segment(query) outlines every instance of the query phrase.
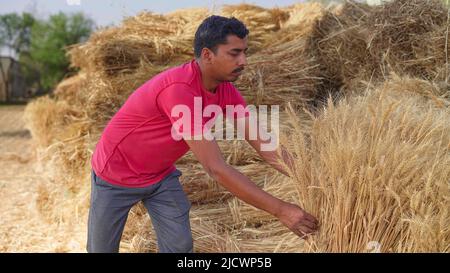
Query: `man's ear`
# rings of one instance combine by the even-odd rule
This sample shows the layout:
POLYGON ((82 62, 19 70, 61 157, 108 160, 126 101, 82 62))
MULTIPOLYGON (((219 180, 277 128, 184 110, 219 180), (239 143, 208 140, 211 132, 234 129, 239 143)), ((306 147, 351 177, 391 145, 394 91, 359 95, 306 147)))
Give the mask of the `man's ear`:
POLYGON ((212 56, 213 52, 209 49, 207 48, 203 48, 201 52, 201 56, 202 56, 204 62, 210 64, 212 61, 212 56))

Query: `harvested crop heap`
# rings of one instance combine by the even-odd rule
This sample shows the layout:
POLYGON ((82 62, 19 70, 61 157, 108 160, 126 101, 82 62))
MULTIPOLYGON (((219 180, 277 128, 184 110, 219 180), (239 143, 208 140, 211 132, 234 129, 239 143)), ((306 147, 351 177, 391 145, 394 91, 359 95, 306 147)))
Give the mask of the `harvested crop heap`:
MULTIPOLYGON (((396 0, 379 6, 369 6, 353 2, 326 8, 317 3, 299 4, 285 8, 267 9, 246 4, 223 7, 222 15, 237 17, 249 26, 251 53, 248 67, 236 85, 250 104, 279 104, 287 109, 280 121, 289 132, 289 141, 283 141, 297 159, 297 171, 288 178, 269 168, 245 142, 220 142, 226 159, 261 187, 284 200, 297 203, 318 217, 321 224, 320 233, 306 241, 302 241, 270 215, 243 203, 206 175, 199 163, 188 153, 176 166, 183 172, 182 183, 192 202, 191 219, 195 252, 237 251, 262 252, 348 252, 366 252, 372 241, 379 243, 380 251, 393 252, 450 251, 450 167, 450 105, 448 50, 449 10, 438 0, 396 0)), ((193 55, 192 42, 195 29, 209 13, 207 9, 189 9, 163 15, 144 13, 124 20, 122 25, 98 31, 84 44, 74 45, 69 51, 72 65, 81 69, 78 74, 61 82, 51 97, 41 98, 29 104, 26 111, 28 124, 38 148, 38 165, 48 179, 40 185, 38 204, 46 220, 68 225, 86 225, 90 187, 90 156, 106 123, 135 89, 153 76, 167 68, 191 59, 193 55)), ((156 243, 149 218, 143 206, 139 204, 131 211, 121 245, 121 251, 156 251, 156 243)))

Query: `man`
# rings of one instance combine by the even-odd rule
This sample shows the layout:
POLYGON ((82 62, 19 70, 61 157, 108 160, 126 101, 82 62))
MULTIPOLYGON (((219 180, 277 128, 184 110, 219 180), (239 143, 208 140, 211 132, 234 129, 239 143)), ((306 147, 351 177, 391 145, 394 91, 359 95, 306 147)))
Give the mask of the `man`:
MULTIPOLYGON (((236 19, 217 16, 211 16, 204 20, 196 32, 194 45, 195 60, 167 70, 157 75, 137 89, 108 123, 97 145, 92 158, 92 181, 91 204, 89 214, 87 252, 117 252, 124 227, 129 211, 133 205, 142 200, 151 218, 157 237, 159 252, 193 252, 193 243, 189 219, 189 212, 191 205, 179 181, 181 174, 173 164, 190 149, 209 175, 236 196, 246 202, 275 216, 292 231, 302 237, 317 230, 317 220, 299 207, 276 198, 259 188, 244 175, 226 163, 215 140, 197 139, 199 126, 203 128, 209 119, 201 117, 201 124, 195 124, 195 99, 201 99, 203 109, 210 105, 218 105, 222 110, 227 105, 238 105, 245 106, 245 101, 231 82, 236 81, 246 64, 247 39, 248 31, 243 23, 236 19), (174 109, 180 105, 192 111, 185 116, 174 116, 174 109), (187 118, 189 124, 174 128, 181 118, 187 118)), ((249 116, 245 114, 234 118, 246 121, 246 139, 258 152, 263 158, 281 172, 287 174, 277 162, 278 157, 276 151, 262 151, 261 146, 264 142, 258 136, 255 140, 250 139, 248 132, 249 116)))

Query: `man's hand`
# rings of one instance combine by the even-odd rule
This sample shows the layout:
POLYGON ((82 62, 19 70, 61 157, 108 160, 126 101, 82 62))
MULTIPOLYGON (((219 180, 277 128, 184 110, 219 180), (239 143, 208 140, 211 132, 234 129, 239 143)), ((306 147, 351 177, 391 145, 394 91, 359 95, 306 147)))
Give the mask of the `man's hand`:
POLYGON ((318 222, 316 218, 305 211, 298 206, 290 203, 285 203, 281 208, 280 212, 277 216, 281 222, 285 225, 293 232, 302 238, 302 239, 308 235, 313 233, 317 230, 318 226, 318 222))
POLYGON ((216 141, 204 140, 186 140, 186 142, 194 154, 211 177, 217 181, 229 191, 243 201, 258 208, 268 212, 276 217, 294 233, 303 238, 308 234, 313 233, 317 228, 317 220, 299 207, 293 204, 288 203, 277 198, 266 192, 257 186, 245 176, 225 162, 216 141))

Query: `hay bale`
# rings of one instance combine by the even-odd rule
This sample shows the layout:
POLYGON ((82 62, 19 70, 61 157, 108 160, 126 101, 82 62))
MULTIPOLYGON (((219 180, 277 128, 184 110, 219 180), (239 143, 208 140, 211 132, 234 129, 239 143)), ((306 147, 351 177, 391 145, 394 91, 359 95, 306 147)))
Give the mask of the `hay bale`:
POLYGON ((267 9, 254 5, 244 3, 237 5, 224 5, 221 11, 221 15, 227 17, 235 17, 244 23, 249 31, 249 54, 255 53, 262 48, 266 40, 275 32, 279 30, 281 26, 289 17, 288 13, 278 8, 267 9))
POLYGON ((54 96, 55 96, 56 100, 60 100, 65 101, 72 103, 78 103, 78 102, 82 103, 82 99, 80 97, 80 91, 83 87, 86 81, 87 75, 84 73, 79 73, 75 75, 67 78, 61 81, 55 88, 53 92, 54 96))
POLYGON ((241 93, 245 98, 248 104, 262 105, 283 105, 288 102, 299 103, 304 103, 313 100, 316 96, 315 88, 321 80, 317 75, 318 66, 313 58, 305 58, 303 52, 305 48, 305 40, 301 36, 296 39, 288 43, 264 50, 255 54, 248 59, 249 64, 241 77, 236 84, 241 93))
POLYGON ((59 140, 69 139, 75 135, 82 135, 85 128, 83 122, 84 115, 80 110, 73 107, 66 101, 56 101, 47 96, 43 96, 29 103, 26 107, 24 113, 25 126, 31 133, 34 142, 40 147, 47 147, 59 140), (71 125, 76 125, 73 130, 66 130, 71 125))
POLYGON ((367 79, 367 74, 371 75, 373 68, 377 62, 367 57, 367 47, 365 33, 361 26, 365 21, 373 8, 365 4, 348 1, 336 13, 327 10, 321 19, 316 21, 313 27, 311 34, 307 39, 305 55, 314 58, 319 65, 318 76, 324 79, 315 86, 317 94, 315 101, 321 102, 325 98, 332 92, 336 92, 345 84, 348 79, 359 78, 363 77, 367 79))
MULTIPOLYGON (((432 84, 412 79, 395 79, 378 88, 371 89, 366 93, 344 99, 334 106, 331 100, 321 116, 314 118, 311 135, 307 138, 301 130, 295 129, 289 136, 290 142, 295 144, 292 152, 299 158, 293 178, 296 184, 300 205, 319 218, 321 225, 320 233, 306 242, 306 249, 315 252, 367 252, 369 242, 374 241, 380 243, 382 252, 447 252, 450 245, 449 199, 450 163, 450 115, 449 108, 438 107, 432 99, 422 94, 435 94, 435 89, 432 84), (411 91, 410 87, 417 89, 411 91)), ((293 116, 294 124, 301 123, 293 116)))
POLYGON ((191 40, 181 39, 176 35, 180 34, 184 24, 177 20, 170 20, 164 16, 155 14, 148 12, 144 12, 134 17, 126 18, 120 27, 113 27, 101 30, 93 34, 88 41, 82 44, 72 46, 68 53, 71 58, 71 65, 92 72, 101 72, 107 77, 114 77, 123 73, 133 73, 139 66, 141 62, 147 62, 153 65, 166 65, 172 62, 176 63, 190 59, 193 51, 191 40))
POLYGON ((85 195, 78 195, 86 190, 86 183, 79 183, 85 174, 89 174, 89 161, 91 153, 87 146, 89 135, 89 124, 83 112, 75 106, 70 105, 67 101, 50 99, 47 95, 30 102, 25 109, 24 117, 27 128, 31 133, 36 146, 37 158, 36 171, 46 178, 41 183, 37 201, 40 211, 48 221, 54 221, 73 221, 73 210, 82 212, 80 208, 86 208, 86 204, 79 203, 75 200, 83 199, 85 195), (64 203, 64 210, 59 206, 64 203))
MULTIPOLYGON (((93 72, 101 72, 107 77, 111 78, 124 73, 133 73, 139 66, 141 62, 147 62, 154 65, 166 65, 172 62, 178 62, 189 59, 193 50, 191 45, 186 41, 176 40, 175 38, 154 36, 147 37, 137 34, 136 36, 128 35, 122 35, 116 30, 108 30, 103 32, 94 34, 86 44, 70 49, 69 54, 73 52, 73 56, 82 55, 84 59, 90 60, 88 64, 81 67, 86 70, 93 72)), ((77 64, 73 59, 71 64, 77 64)))
POLYGON ((156 66, 143 62, 133 73, 127 74, 121 74, 113 79, 105 78, 102 73, 89 73, 90 77, 86 86, 85 92, 90 95, 88 96, 84 110, 91 124, 93 134, 101 133, 104 127, 107 123, 123 104, 132 92, 153 76, 161 72, 166 69, 166 67, 156 66))
POLYGON ((287 43, 300 37, 304 37, 310 33, 314 24, 314 22, 323 16, 325 11, 324 7, 320 3, 314 2, 310 2, 306 3, 298 3, 284 9, 289 15, 289 19, 287 20, 281 25, 280 30, 274 33, 270 36, 265 43, 264 48, 280 45, 287 43))
POLYGON ((412 43, 412 48, 414 56, 414 59, 409 60, 407 66, 410 71, 419 75, 423 78, 435 81, 449 82, 449 67, 448 36, 449 24, 445 24, 441 26, 435 26, 433 30, 421 36, 421 39, 415 39, 412 43))
POLYGON ((426 1, 414 0, 416 1, 396 0, 377 6, 370 6, 349 1, 344 4, 336 13, 329 11, 316 23, 306 49, 307 55, 315 58, 320 65, 320 75, 324 80, 317 86, 318 94, 317 101, 322 102, 327 98, 330 93, 341 93, 347 90, 361 89, 364 85, 360 85, 360 81, 373 82, 382 81, 391 73, 423 78, 429 80, 448 77, 442 71, 448 72, 445 41, 442 37, 447 35, 448 13, 447 8, 438 0, 426 1), (424 45, 423 40, 434 39, 437 43, 424 45))
POLYGON ((205 18, 211 15, 210 11, 206 8, 190 8, 186 9, 180 9, 166 14, 165 16, 169 21, 173 21, 178 22, 179 27, 176 36, 181 38, 179 39, 184 40, 192 41, 192 45, 193 43, 194 36, 198 27, 205 18))
POLYGON ((398 73, 401 72, 408 75, 415 76, 422 76, 426 78, 431 79, 423 70, 426 68, 421 60, 417 59, 414 49, 414 45, 420 44, 424 43, 424 35, 426 36, 437 27, 441 27, 448 24, 448 10, 442 1, 436 0, 425 1, 421 0, 397 0, 383 4, 382 6, 376 6, 367 19, 366 25, 370 30, 368 41, 369 52, 378 58, 383 52, 383 62, 394 71, 398 73))
POLYGON ((324 9, 323 5, 318 2, 308 2, 306 3, 297 3, 291 6, 286 8, 289 15, 289 19, 282 24, 282 28, 286 28, 291 26, 295 26, 305 24, 309 25, 315 23, 313 22, 323 15, 324 9))

